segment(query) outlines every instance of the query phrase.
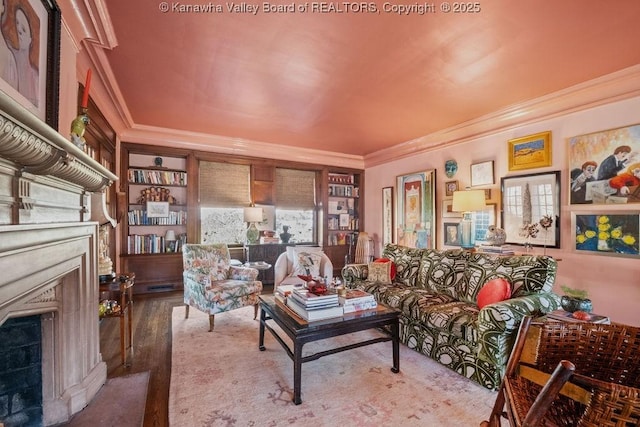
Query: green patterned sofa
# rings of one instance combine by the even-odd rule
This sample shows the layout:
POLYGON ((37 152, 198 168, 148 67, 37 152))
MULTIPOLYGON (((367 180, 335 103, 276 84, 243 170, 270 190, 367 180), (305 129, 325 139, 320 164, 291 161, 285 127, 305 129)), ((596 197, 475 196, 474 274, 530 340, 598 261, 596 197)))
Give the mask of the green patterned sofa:
POLYGON ((378 301, 401 311, 400 322, 401 341, 409 347, 432 358, 442 364, 490 389, 498 389, 522 318, 528 314, 549 312, 559 307, 559 297, 551 291, 556 276, 557 262, 549 256, 519 256, 501 257, 459 250, 414 249, 391 244, 385 247, 382 257, 391 259, 396 264, 397 274, 392 284, 367 281, 368 264, 349 264, 343 268, 342 275, 347 287, 362 289, 373 294, 378 301), (476 297, 483 284, 493 278, 506 278, 511 284, 512 295, 510 299, 478 309, 476 297))

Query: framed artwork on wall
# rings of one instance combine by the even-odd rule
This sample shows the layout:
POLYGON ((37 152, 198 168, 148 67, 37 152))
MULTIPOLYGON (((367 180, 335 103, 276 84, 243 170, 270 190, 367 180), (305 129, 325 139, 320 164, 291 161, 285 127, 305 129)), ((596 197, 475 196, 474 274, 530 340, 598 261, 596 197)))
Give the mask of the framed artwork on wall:
POLYGON ((382 190, 382 223, 383 227, 382 234, 382 243, 383 247, 388 244, 393 242, 393 187, 384 187, 382 190))
POLYGON ((397 176, 396 185, 396 214, 395 221, 396 237, 395 242, 400 245, 418 248, 434 248, 436 235, 435 199, 435 169, 397 176))
POLYGON ((497 221, 497 217, 496 213, 497 207, 496 203, 487 203, 485 209, 478 211, 474 213, 474 220, 476 231, 475 238, 476 242, 481 242, 486 240, 486 236, 489 226, 493 225, 498 227, 497 221))
POLYGON ((568 147, 567 151, 569 175, 569 204, 631 204, 640 203, 640 124, 630 126, 597 132, 568 138, 568 147))
POLYGON ((552 162, 551 155, 551 132, 547 131, 527 136, 509 140, 508 143, 508 165, 509 171, 513 171, 520 170, 551 166, 552 162))
POLYGON ((572 213, 572 228, 575 236, 573 249, 577 252, 611 256, 630 257, 639 257, 640 229, 640 214, 636 212, 614 211, 595 211, 591 212, 581 211, 572 213))
POLYGON ((487 161, 471 165, 471 187, 486 185, 491 185, 495 183, 494 178, 494 161, 487 161))
POLYGON ((442 203, 442 217, 445 218, 462 218, 462 213, 460 212, 454 212, 452 208, 452 205, 453 201, 451 200, 443 200, 442 203))
POLYGON ((507 236, 506 243, 522 244, 529 243, 534 246, 541 246, 553 248, 560 248, 560 225, 558 220, 560 213, 560 171, 550 172, 501 178, 502 203, 501 210, 501 222, 507 236), (540 231, 535 238, 527 238, 524 232, 524 226, 537 224, 540 231), (545 216, 550 216, 554 221, 549 229, 541 229, 539 222, 545 216))
POLYGON ((460 246, 459 225, 457 222, 444 222, 443 227, 444 245, 451 246, 460 246))
POLYGON ((58 123, 61 14, 55 0, 6 0, 1 3, 4 7, 0 40, 0 53, 0 72, 0 88, 17 102, 56 130, 58 123), (27 31, 18 32, 18 27, 27 31))
POLYGON ((459 187, 458 181, 457 180, 455 181, 451 181, 445 182, 445 196, 448 197, 452 197, 454 191, 458 191, 459 187))
POLYGON ((159 218, 168 217, 170 209, 169 208, 169 202, 157 202, 148 201, 146 204, 147 218, 159 218))

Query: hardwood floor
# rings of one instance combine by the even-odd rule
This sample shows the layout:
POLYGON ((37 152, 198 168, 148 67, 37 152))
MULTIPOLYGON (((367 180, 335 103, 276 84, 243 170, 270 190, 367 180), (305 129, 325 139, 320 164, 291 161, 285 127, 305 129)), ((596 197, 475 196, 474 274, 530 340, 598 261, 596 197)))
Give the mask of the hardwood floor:
POLYGON ((163 427, 168 426, 168 403, 171 368, 171 315, 173 307, 183 305, 183 295, 182 291, 140 295, 134 296, 133 326, 134 348, 130 366, 125 368, 121 363, 120 352, 119 319, 115 318, 103 319, 100 325, 100 346, 103 359, 107 365, 107 378, 129 375, 138 372, 150 371, 150 376, 145 413, 144 427, 163 427))
MULTIPOLYGON (((115 318, 103 319, 100 325, 100 346, 103 359, 107 365, 107 378, 129 375, 138 372, 150 371, 150 376, 145 413, 144 427, 168 427, 168 405, 171 370, 171 351, 172 347, 171 324, 172 307, 183 306, 183 291, 137 295, 134 298, 133 323, 134 350, 129 368, 122 366, 120 352, 119 319, 115 318)), ((263 290, 265 294, 273 293, 273 285, 265 285, 263 290)))

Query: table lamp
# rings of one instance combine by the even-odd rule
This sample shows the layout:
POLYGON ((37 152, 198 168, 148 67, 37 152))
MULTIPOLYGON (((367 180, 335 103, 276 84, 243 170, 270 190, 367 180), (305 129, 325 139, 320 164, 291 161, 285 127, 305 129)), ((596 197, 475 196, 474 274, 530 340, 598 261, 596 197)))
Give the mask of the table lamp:
POLYGON ((248 244, 257 244, 259 240, 259 231, 254 223, 262 222, 263 218, 262 208, 256 207, 250 206, 252 207, 245 207, 243 213, 245 222, 249 223, 249 225, 246 233, 247 239, 248 244))
POLYGON ((98 233, 98 276, 100 282, 108 281, 115 277, 113 270, 113 263, 109 255, 109 227, 115 227, 117 223, 109 214, 106 202, 106 193, 103 191, 91 194, 91 213, 90 220, 98 222, 99 226, 98 233))
POLYGON ((472 214, 475 211, 481 210, 486 207, 485 200, 485 194, 484 190, 467 190, 463 191, 454 191, 453 195, 452 210, 455 212, 463 212, 463 218, 458 227, 461 247, 467 249, 472 249, 475 245, 475 223, 472 214))
POLYGON ((165 238, 166 250, 168 252, 175 252, 175 244, 176 240, 175 231, 173 230, 167 230, 165 234, 165 238))

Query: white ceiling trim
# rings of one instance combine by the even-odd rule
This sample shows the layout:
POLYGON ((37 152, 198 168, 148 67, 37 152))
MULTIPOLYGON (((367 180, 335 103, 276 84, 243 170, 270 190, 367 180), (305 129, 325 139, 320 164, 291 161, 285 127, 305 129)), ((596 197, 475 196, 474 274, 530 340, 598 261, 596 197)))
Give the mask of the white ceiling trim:
POLYGON ((168 147, 177 147, 194 150, 263 158, 276 159, 306 163, 323 164, 349 168, 364 169, 364 162, 362 156, 351 155, 320 150, 294 147, 244 139, 156 127, 143 125, 135 125, 119 134, 119 139, 123 142, 136 143, 168 147))
POLYGON ((364 156, 364 164, 366 168, 386 163, 447 146, 471 141, 498 132, 524 126, 532 123, 634 97, 640 96, 640 64, 550 94, 539 98, 513 105, 504 109, 452 127, 364 156))

